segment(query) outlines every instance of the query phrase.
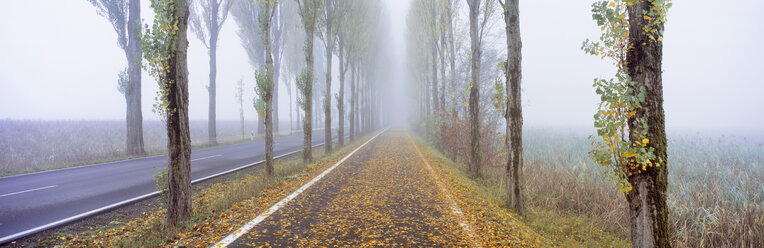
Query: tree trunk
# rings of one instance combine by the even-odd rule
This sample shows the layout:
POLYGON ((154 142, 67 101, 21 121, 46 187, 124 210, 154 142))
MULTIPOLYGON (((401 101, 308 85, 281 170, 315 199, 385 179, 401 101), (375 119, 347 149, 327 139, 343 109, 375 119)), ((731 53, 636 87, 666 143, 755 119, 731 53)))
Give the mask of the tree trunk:
MULTIPOLYGON (((452 8, 453 2, 450 2, 449 7, 447 11, 449 24, 448 28, 449 44, 450 58, 449 56, 450 62, 450 73, 451 79, 450 77, 451 89, 456 92, 456 80, 455 59, 456 55, 455 54, 455 45, 453 29, 453 17, 452 8)), ((452 106, 452 114, 458 118, 458 113, 457 111, 458 105, 454 99, 454 103, 452 106)), ((454 1, 450 0, 448 1, 454 1)))
MULTIPOLYGON (((668 216, 668 209, 666 203, 666 193, 668 181, 667 148, 667 140, 665 132, 665 116, 663 106, 662 71, 662 41, 652 41, 641 31, 648 24, 641 14, 645 11, 649 12, 653 1, 639 1, 635 4, 627 8, 629 15, 629 42, 635 47, 627 52, 627 60, 628 72, 632 80, 638 83, 633 88, 636 93, 642 85, 646 89, 644 101, 641 108, 637 108, 635 117, 629 119, 629 127, 633 130, 641 129, 632 125, 634 118, 644 118, 648 128, 647 132, 648 146, 654 148, 655 159, 651 162, 661 165, 648 167, 646 171, 633 174, 627 178, 633 189, 626 194, 626 198, 629 203, 632 247, 670 247, 668 216)), ((657 29, 663 29, 661 24, 657 29)))
MULTIPOLYGON (((314 67, 313 49, 316 9, 318 8, 317 3, 312 0, 305 0, 303 8, 307 8, 306 12, 310 13, 308 25, 304 25, 306 36, 305 50, 307 70, 307 80, 304 94, 305 102, 305 111, 303 130, 304 134, 303 155, 303 163, 312 163, 312 96, 313 74, 314 67)), ((306 18, 304 15, 302 18, 306 18)))
POLYGON ((142 57, 141 47, 138 34, 140 27, 137 23, 140 19, 140 4, 139 0, 130 0, 129 5, 129 12, 128 23, 136 26, 129 25, 127 28, 128 38, 128 44, 126 50, 126 55, 128 63, 128 69, 129 85, 125 92, 126 102, 126 153, 129 155, 145 155, 142 122, 141 97, 141 68, 137 59, 142 57))
MULTIPOLYGON (((266 161, 265 168, 268 175, 272 177, 274 173, 273 158, 273 105, 275 82, 274 78, 270 78, 266 92, 261 96, 265 102, 265 133, 266 161)), ((265 1, 263 14, 266 15, 265 21, 261 21, 261 25, 263 25, 263 42, 264 46, 267 75, 274 76, 274 61, 272 55, 272 46, 270 37, 272 14, 271 14, 274 9, 273 2, 269 1, 265 1)))
POLYGON ((445 60, 445 56, 446 52, 445 51, 446 47, 445 36, 445 32, 441 32, 440 41, 439 58, 440 56, 440 65, 441 79, 439 100, 440 100, 439 107, 440 105, 440 110, 446 111, 445 101, 446 89, 445 87, 446 83, 445 60))
POLYGON ((506 26, 507 42, 507 61, 505 71, 506 80, 507 108, 505 114, 506 121, 507 145, 507 149, 508 158, 506 170, 507 182, 507 206, 521 215, 525 214, 523 199, 522 195, 523 187, 522 127, 523 123, 522 115, 521 94, 521 78, 522 74, 521 67, 522 56, 521 51, 522 45, 519 27, 519 0, 506 0, 503 13, 506 26))
POLYGON ((244 139, 246 138, 245 125, 244 115, 243 104, 243 100, 242 102, 240 98, 240 120, 241 134, 241 138, 244 139))
MULTIPOLYGON (((257 132, 255 132, 259 135, 265 136, 265 123, 264 116, 257 116, 258 119, 257 124, 257 132)), ((264 55, 263 55, 262 59, 262 64, 266 64, 266 60, 264 55)), ((263 50, 262 52, 265 53, 265 48, 263 47, 262 46, 263 50)))
MULTIPOLYGON (((300 106, 297 106, 297 108, 295 108, 296 122, 296 130, 302 129, 300 128, 302 127, 301 123, 300 106)), ((299 97, 299 91, 297 88, 296 83, 295 85, 295 98, 299 97)), ((297 105, 297 100, 296 98, 294 104, 297 105)))
POLYGON ((274 39, 273 44, 272 54, 273 58, 272 62, 273 78, 273 91, 272 95, 273 113, 273 120, 274 128, 273 126, 274 133, 278 134, 279 132, 280 121, 279 120, 279 96, 280 74, 280 70, 282 59, 280 52, 279 54, 281 44, 279 43, 279 39, 274 39))
MULTIPOLYGON (((430 84, 427 79, 428 78, 427 74, 428 70, 427 68, 423 73, 424 82, 425 98, 425 117, 429 117, 431 113, 431 95, 430 84)), ((430 61, 430 57, 426 55, 425 61, 425 65, 429 66, 430 61)))
POLYGON ((288 94, 289 100, 288 99, 289 113, 289 121, 290 125, 289 134, 291 134, 294 129, 293 122, 294 118, 293 120, 292 112, 293 112, 291 92, 288 94))
POLYGON ((332 30, 331 19, 327 20, 326 35, 325 39, 327 43, 326 52, 326 80, 325 84, 326 90, 324 102, 324 115, 325 121, 324 125, 325 137, 325 151, 328 155, 332 148, 331 118, 331 100, 332 96, 331 89, 331 85, 332 77, 331 79, 332 69, 332 57, 333 45, 331 41, 332 30))
POLYGON ((431 49, 431 68, 432 84, 431 84, 433 95, 432 97, 433 115, 437 116, 440 109, 439 104, 438 75, 438 71, 437 67, 438 63, 437 47, 436 46, 437 42, 437 38, 433 36, 433 43, 431 49))
POLYGON ((471 45, 471 76, 469 98, 470 139, 471 157, 469 166, 474 177, 480 177, 480 169, 482 161, 480 150, 479 111, 480 55, 481 57, 480 43, 478 33, 478 18, 480 7, 480 0, 467 0, 470 10, 469 14, 471 45))
POLYGON ((352 64, 350 69, 351 71, 350 94, 350 100, 349 123, 350 121, 349 140, 355 140, 355 120, 356 116, 355 114, 356 82, 356 65, 352 64))
POLYGON ((344 82, 345 78, 346 66, 343 61, 347 59, 343 57, 344 53, 342 46, 338 47, 339 51, 340 81, 338 97, 337 101, 338 111, 338 146, 341 147, 344 145, 344 125, 345 127, 344 118, 344 86, 345 86, 344 82))
MULTIPOLYGON (((273 114, 274 133, 278 134, 280 125, 278 109, 279 104, 278 101, 279 84, 280 70, 280 59, 278 60, 274 60, 273 75, 273 94, 272 98, 273 110, 272 116, 273 114)), ((273 49, 273 51, 278 51, 278 49, 273 49)))
POLYGON ((210 58, 209 63, 210 68, 209 71, 209 84, 208 88, 209 98, 208 125, 208 132, 209 136, 208 139, 209 144, 213 145, 217 145, 216 134, 216 58, 217 28, 214 24, 210 31, 209 50, 209 54, 210 58))
POLYGON ((168 184, 167 224, 176 227, 182 222, 190 218, 192 213, 191 182, 191 169, 190 165, 191 145, 188 115, 188 89, 187 66, 187 50, 188 46, 187 31, 189 8, 187 0, 175 0, 175 8, 174 13, 170 13, 171 17, 178 18, 177 47, 169 62, 170 72, 169 78, 174 79, 173 83, 166 82, 168 86, 168 108, 172 111, 168 114, 166 123, 167 127, 169 159, 168 184))

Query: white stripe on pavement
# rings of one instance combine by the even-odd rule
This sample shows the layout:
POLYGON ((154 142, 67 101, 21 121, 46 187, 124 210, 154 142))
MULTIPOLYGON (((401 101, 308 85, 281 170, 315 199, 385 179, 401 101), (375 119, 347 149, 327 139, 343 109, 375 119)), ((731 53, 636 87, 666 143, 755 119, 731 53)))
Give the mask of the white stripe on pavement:
POLYGON ((31 189, 17 192, 0 195, 0 197, 4 197, 19 194, 24 193, 41 190, 50 188, 57 187, 57 185, 51 185, 53 186, 48 186, 39 188, 31 189))
POLYGON ((223 155, 217 154, 219 155, 215 155, 201 158, 193 159, 190 161, 192 162, 205 159, 217 157, 221 156, 223 155))
POLYGON ((253 228, 280 208, 288 203, 293 199, 306 190, 341 164, 356 152, 378 136, 386 131, 388 129, 385 129, 367 141, 320 174, 304 185, 272 206, 265 212, 251 220, 239 229, 230 234, 211 247, 226 247, 247 232, 253 228))

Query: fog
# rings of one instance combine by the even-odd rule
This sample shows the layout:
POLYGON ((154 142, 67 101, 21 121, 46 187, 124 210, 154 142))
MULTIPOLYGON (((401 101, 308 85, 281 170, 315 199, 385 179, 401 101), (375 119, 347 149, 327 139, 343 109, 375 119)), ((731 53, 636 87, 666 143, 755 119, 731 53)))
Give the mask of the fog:
MULTIPOLYGON (((123 51, 117 46, 116 35, 109 22, 98 14, 91 4, 83 0, 58 1, 28 0, 5 2, 0 14, 0 119, 74 119, 119 120, 125 117, 125 99, 117 90, 117 74, 126 64, 123 51)), ((663 69, 666 122, 668 129, 750 130, 760 133, 764 130, 764 84, 760 75, 764 66, 764 34, 760 32, 764 17, 758 13, 764 6, 764 2, 753 0, 726 1, 722 4, 709 0, 675 0, 665 29, 663 69)), ((583 40, 598 38, 599 29, 591 19, 590 0, 560 1, 521 1, 520 11, 523 46, 523 100, 525 125, 559 125, 590 126, 598 99, 591 84, 594 77, 611 77, 614 66, 579 50, 583 40)), ((230 15, 221 32, 218 45, 217 84, 217 120, 237 120, 239 112, 234 90, 236 82, 242 78, 245 83, 245 117, 252 121, 256 115, 251 105, 254 83, 253 69, 236 33, 238 27, 230 15)), ((381 58, 389 70, 379 88, 390 117, 401 120, 417 108, 406 97, 407 84, 406 59, 406 17, 409 1, 386 1, 390 31, 387 46, 386 58, 381 58)), ((203 120, 207 119, 208 101, 206 88, 209 70, 207 49, 193 34, 189 33, 188 63, 189 67, 190 120, 203 120)), ((151 111, 158 85, 145 71, 142 75, 142 99, 144 120, 158 119, 158 115, 151 111)), ((281 123, 289 120, 289 100, 282 85, 279 99, 281 123)), ((147 24, 153 14, 148 1, 142 1, 141 16, 147 24)), ((485 46, 503 47, 503 38, 495 35, 485 46)), ((333 91, 338 89, 338 65, 335 57, 333 91)), ((493 29, 498 36, 502 33, 501 22, 493 29)), ((459 15, 460 22, 466 23, 466 15, 459 15)))

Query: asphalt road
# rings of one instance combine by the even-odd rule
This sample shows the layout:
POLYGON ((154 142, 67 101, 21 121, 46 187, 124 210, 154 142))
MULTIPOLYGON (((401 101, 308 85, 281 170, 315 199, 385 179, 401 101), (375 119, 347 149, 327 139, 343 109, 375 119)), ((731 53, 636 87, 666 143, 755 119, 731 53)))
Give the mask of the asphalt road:
POLYGON ((326 175, 316 177, 313 184, 286 203, 278 203, 270 210, 276 209, 268 215, 260 215, 254 221, 260 219, 257 223, 249 223, 239 230, 223 240, 217 245, 233 247, 265 246, 282 247, 362 247, 371 246, 422 247, 471 246, 470 236, 463 228, 461 213, 439 180, 405 131, 395 130, 385 132, 357 150, 335 167, 330 167, 326 175))
MULTIPOLYGON (((154 173, 166 165, 166 156, 153 156, 128 160, 63 169, 0 178, 0 244, 65 223, 86 217, 111 208, 131 202, 137 198, 145 198, 156 192, 154 181, 154 173)), ((195 150, 191 153, 192 177, 194 182, 261 161, 265 152, 265 140, 254 142, 195 150)), ((302 133, 275 139, 274 150, 275 156, 291 153, 302 149, 303 136, 302 133)), ((313 131, 313 145, 324 144, 324 131, 313 131)))

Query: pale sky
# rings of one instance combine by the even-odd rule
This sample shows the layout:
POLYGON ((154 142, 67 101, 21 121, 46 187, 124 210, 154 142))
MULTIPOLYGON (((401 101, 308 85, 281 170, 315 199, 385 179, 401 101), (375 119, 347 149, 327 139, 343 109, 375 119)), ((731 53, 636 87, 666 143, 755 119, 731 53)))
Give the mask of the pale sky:
MULTIPOLYGON (((125 119, 125 100, 116 88, 117 73, 127 64, 124 55, 117 45, 116 34, 107 20, 97 14, 95 8, 84 0, 27 0, 23 1, 5 1, 0 13, 0 119, 125 119)), ((713 1, 709 0, 674 0, 665 33, 663 69, 664 91, 667 127, 672 128, 706 128, 726 130, 746 129, 764 133, 764 81, 760 75, 764 67, 764 35, 762 31, 764 1, 752 0, 713 1)), ((596 39, 600 33, 590 14, 591 0, 523 0, 520 7, 523 59, 524 117, 526 125, 590 125, 598 99, 591 84, 594 77, 610 77, 613 66, 580 50, 581 42, 587 38, 596 39)), ((243 77, 247 88, 245 97, 246 115, 252 119, 255 115, 250 103, 253 96, 253 72, 236 32, 238 27, 230 15, 218 41, 218 120, 238 120, 238 106, 234 97, 235 83, 243 77)), ((203 120, 207 118, 208 55, 206 49, 196 37, 189 32, 189 62, 190 119, 203 120)), ((400 57, 405 46, 405 22, 408 0, 386 2, 389 11, 396 57, 400 57)), ((142 92, 144 119, 158 119, 151 111, 157 85, 144 71, 142 92)), ((282 92, 280 99, 282 121, 288 120, 287 95, 282 92)), ((142 17, 148 21, 153 14, 147 1, 142 1, 142 17)))

